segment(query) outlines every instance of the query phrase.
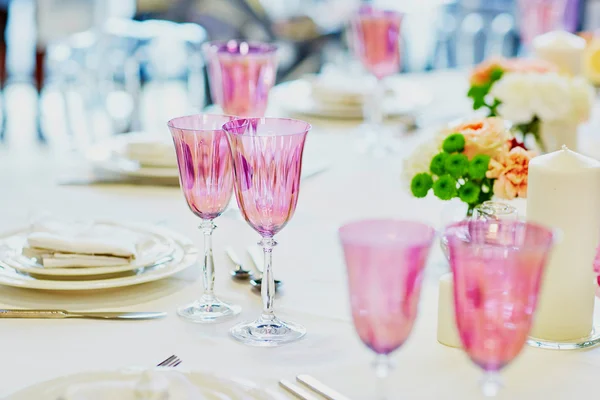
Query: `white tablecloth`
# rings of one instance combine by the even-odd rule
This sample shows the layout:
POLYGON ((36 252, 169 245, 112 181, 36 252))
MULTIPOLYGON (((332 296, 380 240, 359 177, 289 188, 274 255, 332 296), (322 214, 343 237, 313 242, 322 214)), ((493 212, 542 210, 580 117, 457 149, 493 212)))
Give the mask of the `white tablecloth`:
MULTIPOLYGON (((258 240, 258 235, 244 222, 229 215, 218 218, 214 241, 217 268, 216 291, 222 298, 243 305, 243 314, 235 320, 217 325, 194 325, 179 319, 175 313, 176 307, 201 295, 202 285, 198 265, 164 281, 133 287, 99 292, 77 293, 42 292, 0 287, 0 307, 57 308, 76 310, 103 309, 165 311, 170 314, 164 320, 133 322, 75 320, 1 320, 0 325, 1 352, 0 375, 0 397, 37 382, 83 371, 140 365, 148 367, 173 354, 183 358, 183 368, 206 370, 223 375, 249 378, 266 387, 276 388, 280 378, 292 379, 299 373, 311 374, 354 399, 372 400, 375 396, 375 379, 370 367, 373 356, 358 339, 350 319, 344 266, 337 241, 336 230, 343 222, 364 217, 388 217, 418 219, 439 226, 443 204, 432 198, 421 200, 411 198, 400 180, 402 154, 391 160, 374 160, 355 151, 351 124, 325 127, 317 126, 308 139, 305 160, 329 160, 332 166, 325 172, 303 182, 297 211, 291 222, 276 238, 280 244, 274 249, 274 268, 277 278, 285 282, 284 291, 276 298, 275 307, 281 316, 305 325, 309 331, 306 338, 298 343, 272 349, 252 348, 239 344, 228 337, 227 331, 235 322, 256 317, 260 310, 260 299, 247 285, 230 281, 228 271, 231 267, 222 251, 225 245, 232 245, 243 256, 245 247, 258 240)), ((118 186, 69 187, 56 185, 57 175, 81 166, 76 161, 65 162, 67 155, 40 147, 0 148, 0 225, 3 231, 25 224, 30 217, 42 211, 68 216, 122 219, 165 225, 202 243, 197 219, 190 213, 178 188, 118 186)), ((481 399, 477 382, 481 374, 460 350, 444 347, 436 341, 437 277, 444 267, 437 245, 430 259, 417 323, 407 343, 392 356, 396 366, 389 380, 391 399, 481 399)), ((600 349, 583 352, 556 352, 527 348, 504 373, 506 387, 499 399, 594 399, 600 372, 600 349)), ((403 136, 404 154, 408 153, 425 133, 403 136)))

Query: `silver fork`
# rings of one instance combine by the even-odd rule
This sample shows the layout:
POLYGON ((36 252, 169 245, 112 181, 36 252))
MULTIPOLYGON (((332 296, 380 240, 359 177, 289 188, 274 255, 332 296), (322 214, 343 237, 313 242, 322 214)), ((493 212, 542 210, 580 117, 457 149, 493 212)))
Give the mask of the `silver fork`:
POLYGON ((157 363, 157 367, 175 367, 181 364, 182 360, 177 357, 176 355, 172 355, 158 364, 157 363))

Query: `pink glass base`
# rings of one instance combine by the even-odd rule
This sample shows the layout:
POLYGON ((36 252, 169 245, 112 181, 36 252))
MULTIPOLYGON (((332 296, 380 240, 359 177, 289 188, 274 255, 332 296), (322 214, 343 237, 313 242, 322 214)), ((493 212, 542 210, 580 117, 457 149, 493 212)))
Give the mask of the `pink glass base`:
POLYGON ((200 299, 188 305, 178 308, 177 312, 179 316, 189 321, 197 323, 217 323, 225 321, 233 317, 241 312, 241 307, 237 305, 232 305, 225 303, 213 296, 205 296, 200 299))
POLYGON ((245 344, 260 347, 274 347, 296 341, 302 338, 306 333, 306 329, 302 326, 289 322, 285 322, 274 316, 271 318, 260 318, 255 321, 248 323, 242 323, 235 326, 229 331, 234 339, 245 344))

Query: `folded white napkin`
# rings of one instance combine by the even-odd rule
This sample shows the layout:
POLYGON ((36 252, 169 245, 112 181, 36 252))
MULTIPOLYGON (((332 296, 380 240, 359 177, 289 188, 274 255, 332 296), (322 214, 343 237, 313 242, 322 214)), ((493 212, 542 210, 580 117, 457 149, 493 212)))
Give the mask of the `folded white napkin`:
POLYGON ((105 224, 80 225, 53 223, 39 227, 27 236, 27 244, 22 251, 24 255, 37 258, 44 267, 52 268, 61 267, 92 267, 124 265, 135 259, 137 245, 141 238, 137 236, 132 232, 116 226, 105 224))
POLYGON ((140 375, 120 380, 88 383, 74 384, 67 388, 66 392, 61 399, 68 400, 137 400, 141 399, 158 400, 201 400, 205 399, 198 388, 194 385, 181 373, 174 371, 147 371, 140 375), (140 394, 144 394, 140 398, 140 394))
POLYGON ((177 167, 176 155, 173 143, 169 138, 165 138, 149 136, 140 136, 127 142, 124 149, 124 156, 131 160, 139 162, 142 166, 159 167, 177 167))

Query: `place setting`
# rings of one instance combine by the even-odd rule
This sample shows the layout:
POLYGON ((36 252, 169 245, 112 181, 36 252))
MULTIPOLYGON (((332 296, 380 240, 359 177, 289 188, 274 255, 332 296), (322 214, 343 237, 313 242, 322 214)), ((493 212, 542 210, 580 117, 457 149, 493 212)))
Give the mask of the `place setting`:
MULTIPOLYGON (((277 40, 277 26, 265 28, 269 41, 254 40, 241 29, 237 40, 231 31, 211 32, 188 49, 198 71, 204 67, 212 104, 189 114, 170 115, 162 130, 120 134, 87 148, 82 166, 95 170, 90 179, 41 186, 47 175, 35 177, 36 168, 47 168, 46 150, 28 149, 40 158, 16 185, 4 212, 26 207, 54 209, 0 235, 0 315, 7 362, 0 369, 0 397, 14 400, 357 400, 510 398, 515 400, 583 398, 592 393, 600 360, 600 160, 588 156, 579 130, 593 131, 598 99, 590 82, 581 74, 585 50, 577 35, 560 29, 530 35, 520 57, 486 56, 469 69, 441 72, 469 88, 454 95, 457 103, 468 101, 471 107, 453 121, 420 129, 412 136, 397 134, 408 127, 446 86, 430 90, 411 72, 400 72, 416 10, 383 9, 373 2, 346 9, 343 26, 326 39, 344 43, 344 53, 358 61, 361 69, 319 61, 319 68, 295 74, 288 58, 291 42, 277 40), (85 188, 96 183, 139 185, 126 191, 85 188), (315 129, 309 121, 313 117, 328 121, 315 129), (85 214, 72 204, 85 201, 85 214)), ((128 66, 143 81, 156 72, 149 65, 128 66)), ((172 60, 167 39, 160 46, 166 64, 172 60)), ((17 175, 25 164, 6 165, 5 172, 17 175)), ((473 32, 473 46, 486 35, 481 29, 473 32)), ((174 11, 197 18, 192 7, 174 11)), ((472 14, 458 25, 476 25, 472 14)), ((534 0, 537 6, 560 0, 534 0)), ((297 49, 307 50, 316 43, 304 43, 297 49)), ((456 46, 469 35, 461 31, 456 46)), ((159 32, 161 22, 147 25, 159 32)), ((136 53, 143 48, 128 42, 136 53)))

